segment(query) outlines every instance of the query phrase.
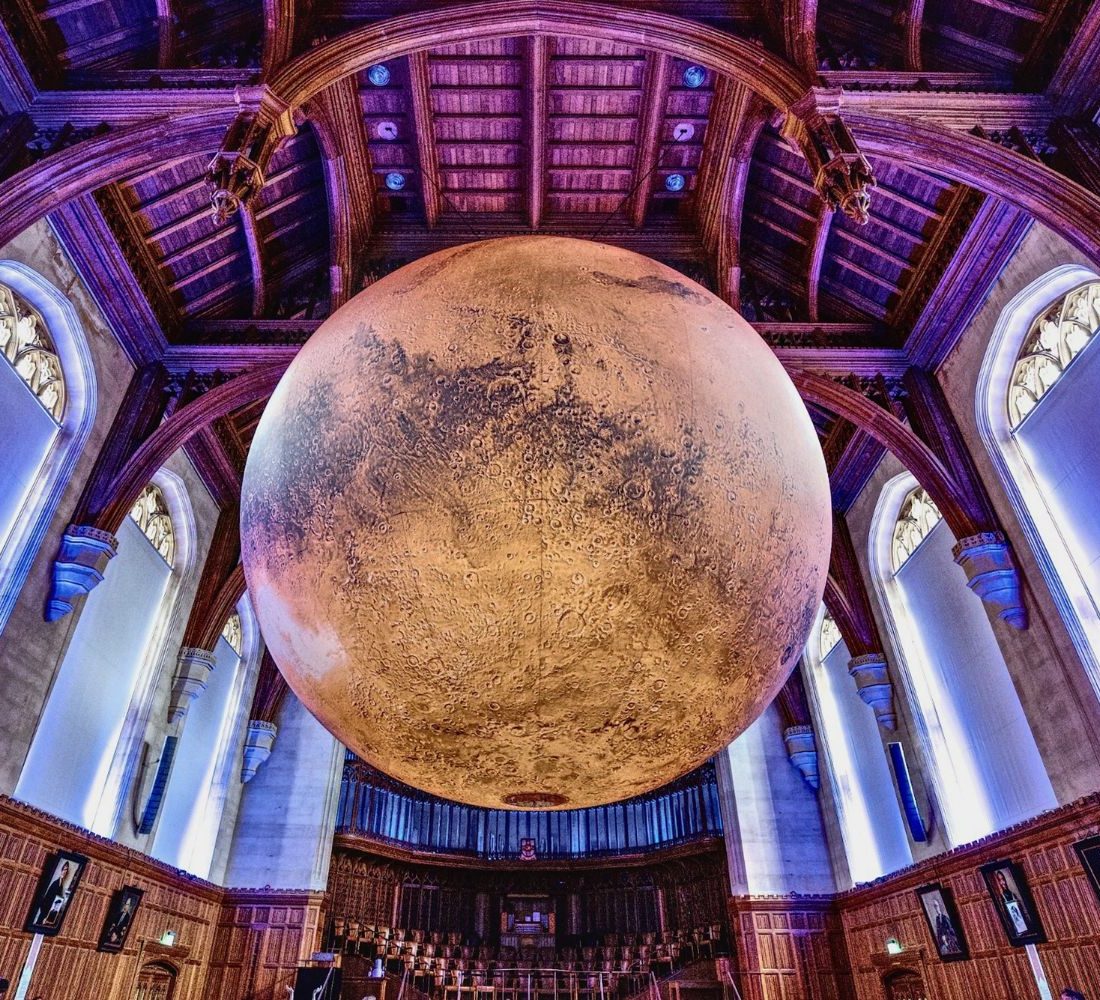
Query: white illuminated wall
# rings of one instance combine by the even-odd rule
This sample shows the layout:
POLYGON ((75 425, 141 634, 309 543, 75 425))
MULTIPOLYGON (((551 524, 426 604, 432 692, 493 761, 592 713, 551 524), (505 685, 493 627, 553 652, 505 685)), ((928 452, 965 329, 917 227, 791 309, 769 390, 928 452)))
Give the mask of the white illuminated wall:
POLYGON ((226 756, 230 743, 235 743, 235 734, 232 730, 241 690, 240 679, 241 659, 224 638, 219 638, 215 651, 215 666, 205 691, 190 705, 178 746, 152 851, 152 856, 203 878, 208 877, 224 805, 226 781, 239 779, 239 767, 236 776, 227 773, 226 756))
POLYGON ((850 655, 844 641, 838 642, 823 660, 817 654, 820 626, 811 635, 812 650, 808 649, 802 670, 815 718, 819 748, 819 764, 827 768, 852 882, 867 882, 911 864, 913 859, 893 781, 873 710, 860 699, 854 680, 847 674, 850 655))
POLYGON ((318 890, 326 889, 346 749, 309 713, 293 693, 287 694, 276 721, 278 731, 272 753, 243 791, 224 883, 235 887, 252 888, 275 887, 318 890))
POLYGON ((151 667, 155 652, 150 648, 171 571, 135 523, 128 516, 118 531, 118 554, 108 563, 104 580, 88 596, 51 690, 15 792, 15 797, 95 832, 111 837, 113 829, 97 829, 97 816, 113 816, 115 803, 102 803, 111 766, 139 679, 151 667))
POLYGON ((934 767, 936 783, 951 843, 960 844, 988 835, 1058 804, 982 602, 967 588, 965 575, 953 560, 954 537, 941 520, 897 572, 895 597, 901 606, 893 608, 908 677, 934 767))
POLYGON ((829 893, 836 888, 817 796, 787 757, 780 714, 773 704, 717 758, 720 795, 732 892, 736 895, 752 894, 829 893))
POLYGON ((57 425, 8 362, 0 356, 0 411, 3 415, 6 430, 0 437, 0 525, 0 546, 6 546, 14 524, 27 499, 58 430, 57 425))
POLYGON ((1100 601, 1100 415, 1096 399, 1100 388, 1100 351, 1094 341, 1088 345, 1016 430, 1015 436, 1039 486, 1038 497, 1048 508, 1053 523, 1089 594, 1094 612, 1100 601))

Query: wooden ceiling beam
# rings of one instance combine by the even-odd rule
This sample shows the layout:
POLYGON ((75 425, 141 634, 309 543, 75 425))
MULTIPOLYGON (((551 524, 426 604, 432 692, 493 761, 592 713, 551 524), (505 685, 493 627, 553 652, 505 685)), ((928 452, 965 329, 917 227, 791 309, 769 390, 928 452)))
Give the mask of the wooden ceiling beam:
POLYGON ((813 323, 819 320, 819 291, 825 252, 835 213, 824 201, 820 201, 819 209, 813 237, 808 248, 806 290, 807 316, 813 323))
POLYGON ((818 65, 816 35, 818 15, 818 0, 782 0, 783 40, 786 53, 791 62, 811 77, 816 75, 818 65))
POLYGON ((243 234, 251 271, 252 295, 251 313, 254 318, 261 318, 265 315, 267 302, 267 286, 265 278, 265 252, 264 239, 259 227, 254 205, 248 203, 237 213, 243 234))
POLYGON ((550 40, 542 36, 534 36, 527 39, 524 70, 527 83, 525 133, 528 152, 526 198, 528 226, 533 231, 538 231, 541 226, 546 199, 548 111, 550 40))
POLYGON ((654 174, 658 166, 663 134, 665 112, 668 102, 671 60, 667 54, 657 53, 647 53, 643 88, 641 124, 633 172, 631 202, 628 213, 632 226, 640 229, 644 224, 654 174))
POLYGON ((375 187, 357 83, 355 77, 346 77, 322 93, 310 106, 315 135, 320 149, 328 204, 330 237, 329 244, 330 300, 333 310, 341 305, 358 290, 364 256, 369 244, 375 221, 374 201, 375 187))
POLYGON ((158 43, 158 53, 157 64, 159 68, 166 69, 172 68, 175 61, 175 42, 176 38, 174 17, 172 7, 172 0, 155 0, 155 10, 157 23, 158 43))
POLYGON ((724 76, 719 76, 704 142, 696 191, 696 219, 705 250, 714 258, 719 296, 736 308, 740 308, 741 242, 743 210, 752 158, 766 121, 765 107, 748 89, 724 76))
POLYGON ((906 0, 902 12, 902 50, 904 66, 907 71, 918 72, 923 69, 922 48, 922 39, 924 27, 925 0, 906 0))
POLYGON ((266 79, 289 61, 293 53, 296 24, 296 0, 263 0, 264 31, 261 64, 262 77, 266 79))
POLYGON ((435 141, 430 76, 427 50, 421 50, 411 54, 408 58, 411 104, 416 140, 416 148, 421 180, 421 188, 426 222, 429 228, 433 228, 438 224, 443 206, 443 192, 435 141))

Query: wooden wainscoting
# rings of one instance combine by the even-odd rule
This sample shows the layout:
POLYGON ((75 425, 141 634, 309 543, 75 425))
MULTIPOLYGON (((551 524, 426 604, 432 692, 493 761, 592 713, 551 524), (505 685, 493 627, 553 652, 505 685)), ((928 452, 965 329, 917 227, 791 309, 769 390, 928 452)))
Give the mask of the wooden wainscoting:
POLYGON ((83 854, 90 859, 59 935, 44 940, 29 994, 59 1000, 132 1000, 140 967, 152 961, 167 963, 178 972, 172 1000, 285 1000, 297 966, 319 947, 325 897, 324 893, 271 890, 226 890, 6 797, 0 796, 0 975, 15 983, 28 953, 32 937, 22 930, 46 856, 59 849, 83 854), (124 950, 117 955, 95 950, 112 895, 125 884, 145 891, 124 950), (165 930, 176 931, 174 947, 158 944, 165 930))

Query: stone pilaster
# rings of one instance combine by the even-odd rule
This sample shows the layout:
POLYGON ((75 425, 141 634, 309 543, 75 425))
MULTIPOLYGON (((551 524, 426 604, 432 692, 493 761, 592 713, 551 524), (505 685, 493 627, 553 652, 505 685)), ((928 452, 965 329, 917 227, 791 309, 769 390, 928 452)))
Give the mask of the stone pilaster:
POLYGON ((1022 603, 1021 581, 1005 536, 1000 532, 985 532, 960 539, 953 549, 954 560, 966 573, 969 588, 997 613, 999 618, 1018 630, 1026 629, 1028 623, 1027 612, 1022 603))
POLYGON ((103 579, 106 565, 117 552, 117 539, 109 533, 87 525, 70 525, 63 536, 60 550, 53 564, 51 588, 45 612, 46 621, 57 621, 71 612, 77 601, 87 596, 103 579))

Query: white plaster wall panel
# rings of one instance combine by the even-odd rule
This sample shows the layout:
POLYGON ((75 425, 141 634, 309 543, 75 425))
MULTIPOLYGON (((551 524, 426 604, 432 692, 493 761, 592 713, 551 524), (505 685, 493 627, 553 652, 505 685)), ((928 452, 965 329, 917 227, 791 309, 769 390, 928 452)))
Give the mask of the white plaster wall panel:
POLYGON ((272 754, 243 790, 225 882, 239 888, 325 889, 326 885, 345 749, 329 734, 292 693, 288 693, 277 721, 278 733, 272 754))
POLYGON ((983 837, 1058 804, 983 605, 967 588, 964 575, 954 563, 951 549, 955 540, 942 520, 900 569, 898 579, 912 627, 904 655, 916 689, 928 693, 921 707, 926 715, 939 716, 946 741, 938 760, 944 785, 960 797, 951 816, 954 838, 959 843, 983 837), (952 777, 952 767, 961 772, 952 777))
MULTIPOLYGON (((129 517, 118 531, 119 553, 109 562, 104 581, 89 595, 47 703, 15 792, 17 798, 92 830, 128 710, 142 671, 148 669, 154 652, 149 647, 171 570, 129 517)), ((110 830, 93 830, 110 835, 110 830)))
POLYGON ((220 809, 216 808, 212 785, 216 778, 215 771, 222 749, 230 734, 225 731, 231 721, 237 673, 241 666, 241 659, 223 638, 219 638, 215 651, 215 666, 205 690, 190 706, 184 724, 162 814, 159 820, 152 851, 155 857, 205 879, 208 875, 220 818, 220 809))
POLYGON ((774 704, 723 752, 728 758, 730 786, 726 804, 736 824, 726 827, 726 851, 737 855, 729 860, 734 894, 830 893, 836 888, 817 797, 787 758, 779 715, 774 704))
POLYGON ((0 410, 7 431, 0 435, 0 501, 0 545, 6 545, 14 523, 29 493, 52 441, 57 433, 57 425, 11 366, 0 359, 0 410))
POLYGON ((823 751, 838 806, 848 865, 853 882, 865 882, 912 864, 912 854, 877 722, 872 709, 863 702, 848 671, 849 651, 842 640, 823 659, 812 655, 804 672, 818 724, 819 746, 823 751))

